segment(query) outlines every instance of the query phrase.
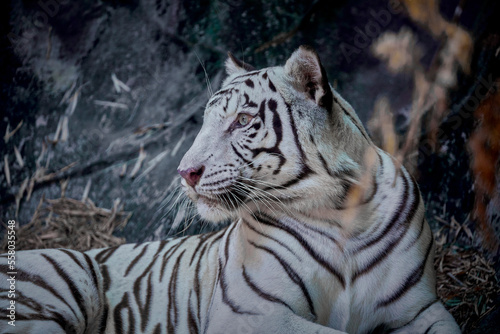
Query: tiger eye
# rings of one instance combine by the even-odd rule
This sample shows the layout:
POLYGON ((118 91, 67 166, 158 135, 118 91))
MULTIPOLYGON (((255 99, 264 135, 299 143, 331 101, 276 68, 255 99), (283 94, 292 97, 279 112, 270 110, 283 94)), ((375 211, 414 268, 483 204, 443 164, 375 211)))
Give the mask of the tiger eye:
POLYGON ((238 121, 240 125, 244 126, 248 124, 250 121, 250 116, 245 114, 240 114, 238 117, 238 121))

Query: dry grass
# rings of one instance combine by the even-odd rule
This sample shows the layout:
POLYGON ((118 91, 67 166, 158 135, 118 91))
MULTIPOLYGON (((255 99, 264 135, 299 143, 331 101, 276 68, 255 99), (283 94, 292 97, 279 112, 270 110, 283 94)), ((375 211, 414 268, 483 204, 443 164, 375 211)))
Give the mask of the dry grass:
POLYGON ((437 289, 438 295, 459 324, 464 333, 468 332, 487 314, 495 309, 494 298, 500 294, 500 285, 496 278, 492 262, 486 259, 485 255, 481 251, 457 241, 457 236, 474 244, 473 235, 466 225, 452 220, 451 224, 444 223, 444 227, 435 233, 436 247, 435 263, 437 278, 437 289))
MULTIPOLYGON (((118 199, 111 210, 96 207, 90 199, 86 199, 84 202, 67 198, 61 198, 53 200, 41 200, 31 222, 17 228, 16 233, 17 239, 15 248, 19 250, 49 248, 66 248, 84 251, 95 248, 109 247, 123 244, 126 239, 113 236, 113 232, 126 224, 131 215, 123 211, 118 199)), ((6 237, 2 243, 2 250, 6 251, 6 237)))

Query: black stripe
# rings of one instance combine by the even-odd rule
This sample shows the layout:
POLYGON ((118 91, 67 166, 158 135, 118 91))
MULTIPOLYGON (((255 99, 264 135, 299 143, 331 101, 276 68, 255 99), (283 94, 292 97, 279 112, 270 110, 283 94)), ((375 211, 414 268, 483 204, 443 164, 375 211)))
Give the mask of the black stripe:
POLYGON ((218 232, 219 234, 214 238, 209 246, 209 248, 212 248, 214 244, 220 240, 224 235, 224 234, 227 229, 227 227, 223 229, 218 232))
MULTIPOLYGON (((263 100, 260 105, 259 109, 258 114, 261 119, 264 124, 266 119, 265 107, 266 103, 266 99, 263 99, 263 100)), ((256 130, 258 130, 257 128, 256 130)))
POLYGON ((203 257, 204 254, 207 249, 207 245, 206 243, 201 251, 200 256, 198 259, 195 270, 194 285, 194 289, 197 299, 197 313, 198 317, 197 317, 200 321, 201 317, 200 313, 201 311, 201 300, 200 283, 200 279, 199 274, 203 257))
MULTIPOLYGON (((299 224, 299 227, 305 229, 312 231, 319 234, 323 237, 327 238, 338 246, 339 246, 339 243, 338 242, 333 236, 318 228, 308 224, 299 224)), ((326 222, 330 224, 334 224, 339 227, 340 227, 340 224, 338 222, 334 221, 328 221, 326 222)))
POLYGON ((271 80, 269 80, 269 88, 274 92, 276 92, 276 88, 271 80))
MULTIPOLYGON (((301 170, 297 176, 281 185, 280 187, 286 188, 296 184, 306 178, 311 174, 314 173, 311 168, 307 164, 307 160, 305 154, 301 145, 298 137, 298 133, 293 115, 290 104, 289 104, 281 97, 286 106, 290 122, 291 129, 293 134, 296 147, 299 152, 302 167, 301 170)), ((273 190, 269 187, 264 189, 264 191, 273 190)))
POLYGON ((252 163, 252 161, 248 160, 241 155, 232 143, 231 142, 231 146, 236 155, 246 163, 246 164, 251 165, 252 163))
POLYGON ((104 333, 106 332, 109 309, 108 302, 105 300, 103 300, 102 303, 103 306, 101 318, 99 328, 99 333, 103 334, 104 333))
MULTIPOLYGON (((348 170, 342 171, 332 172, 328 166, 326 160, 322 154, 318 150, 318 158, 321 162, 323 167, 330 177, 339 181, 340 187, 342 188, 342 192, 338 197, 338 202, 337 207, 334 208, 337 210, 343 210, 347 208, 343 205, 353 185, 352 181, 349 180, 343 177, 348 176, 355 179, 356 175, 355 170, 348 170)), ((370 202, 377 190, 377 185, 375 182, 374 188, 371 194, 366 201, 358 204, 360 205, 370 202)))
POLYGON ((208 233, 199 235, 198 238, 199 238, 199 242, 192 255, 189 265, 191 266, 193 262, 196 255, 201 247, 205 245, 205 243, 207 240, 208 239, 216 233, 214 232, 210 232, 208 233))
POLYGON ((176 331, 175 327, 177 326, 179 314, 176 295, 177 289, 178 274, 179 270, 180 262, 186 250, 183 250, 179 257, 178 256, 172 272, 168 286, 168 294, 169 298, 167 312, 168 321, 167 330, 168 333, 175 333, 176 331), (172 311, 173 313, 173 320, 172 317, 172 311))
POLYGON ((234 180, 235 177, 234 176, 230 176, 230 177, 223 179, 207 183, 202 183, 201 186, 206 187, 211 187, 225 183, 225 182, 234 180))
POLYGON ((224 249, 225 260, 226 264, 229 258, 229 249, 230 239, 231 235, 235 228, 237 224, 236 223, 232 223, 228 230, 227 235, 225 242, 224 249))
POLYGON ((288 115, 290 120, 291 129, 294 136, 294 141, 298 150, 299 150, 300 155, 302 163, 305 164, 307 160, 301 144, 300 143, 297 129, 293 115, 291 105, 286 102, 282 96, 282 98, 287 108, 288 115))
POLYGON ((189 332, 192 333, 199 333, 198 320, 195 316, 192 308, 191 301, 191 295, 192 291, 190 291, 188 301, 188 324, 189 332))
MULTIPOLYGON (((73 252, 67 249, 57 249, 60 251, 68 255, 73 261, 75 263, 84 271, 86 271, 86 270, 80 261, 75 255, 73 252)), ((97 280, 94 280, 95 284, 96 287, 97 285, 97 280)), ((82 254, 84 253, 79 253, 82 254)))
POLYGON ((295 312, 293 310, 287 303, 280 299, 265 292, 254 283, 249 276, 246 271, 246 269, 244 265, 242 265, 242 274, 245 281, 248 286, 258 295, 264 299, 269 301, 272 302, 282 304, 293 312, 295 312))
MULTIPOLYGON (((281 171, 281 167, 286 163, 286 159, 283 154, 279 148, 283 138, 283 133, 282 122, 279 114, 277 110, 277 101, 273 99, 269 99, 267 102, 268 107, 271 112, 273 117, 272 122, 273 130, 276 136, 276 141, 272 147, 268 148, 258 148, 251 150, 253 157, 254 161, 258 155, 263 152, 274 155, 274 156, 278 157, 279 161, 277 168, 273 171, 273 175, 277 175, 281 171)), ((265 114, 265 101, 263 101, 259 109, 259 114, 265 114)))
POLYGON ((306 299, 308 303, 309 307, 311 313, 316 320, 317 317, 312 299, 303 281, 298 273, 292 269, 290 265, 276 254, 273 250, 264 246, 258 245, 251 241, 250 240, 250 244, 251 244, 258 249, 260 249, 270 254, 276 258, 276 259, 284 269, 288 275, 291 280, 300 288, 306 299))
MULTIPOLYGON (((101 296, 104 298, 100 299, 101 306, 100 310, 102 311, 99 327, 99 333, 105 333, 106 329, 108 312, 108 304, 105 298, 104 291, 102 291, 103 287, 99 286, 97 277, 97 273, 100 272, 99 267, 95 268, 94 263, 91 257, 85 253, 83 253, 88 266, 92 273, 92 277, 95 286, 101 296), (102 296, 101 294, 100 292, 102 292, 102 296)), ((104 278, 103 281, 104 283, 104 278)))
POLYGON ((59 265, 56 260, 45 254, 40 255, 45 258, 51 265, 55 271, 60 277, 61 279, 65 281, 83 316, 85 321, 85 329, 88 325, 88 315, 84 306, 85 302, 83 297, 78 288, 73 281, 70 275, 67 274, 59 265))
POLYGON ((370 330, 367 334, 386 334, 391 332, 391 331, 390 327, 386 324, 384 323, 382 323, 378 325, 375 328, 370 330))
POLYGON ((357 128, 363 137, 369 142, 370 142, 370 140, 367 136, 366 132, 362 128, 361 126, 353 117, 344 107, 338 100, 335 96, 332 96, 334 101, 343 111, 346 115, 357 128))
POLYGON ((319 99, 318 104, 319 106, 324 107, 327 111, 331 112, 332 111, 333 99, 333 93, 328 82, 326 71, 321 63, 319 63, 321 72, 321 86, 324 92, 324 95, 319 99))
POLYGON ((321 162, 323 167, 330 177, 334 178, 334 175, 329 168, 325 159, 322 154, 318 151, 318 157, 321 162))
POLYGON ((158 249, 154 256, 155 257, 159 255, 159 254, 172 239, 168 240, 164 240, 160 241, 160 244, 158 249))
MULTIPOLYGON (((71 323, 67 323, 64 315, 58 312, 54 311, 46 311, 49 315, 31 314, 28 316, 23 314, 19 312, 16 312, 16 321, 31 321, 35 320, 40 321, 52 321, 58 324, 63 331, 67 333, 77 333, 77 328, 73 325, 71 323)), ((11 331, 7 333, 12 333, 11 331)))
MULTIPOLYGON (((47 290, 68 307, 72 311, 74 315, 78 318, 75 310, 68 303, 65 298, 63 298, 61 294, 45 281, 41 276, 31 273, 27 273, 20 269, 17 269, 17 281, 22 282, 29 282, 43 289, 47 290)), ((6 272, 10 271, 7 265, 0 265, 0 272, 6 272)))
POLYGON ((420 238, 422 234, 425 227, 425 215, 423 215, 419 228, 419 231, 417 235, 406 248, 405 250, 407 251, 408 250, 416 244, 416 243, 420 238))
POLYGON ((150 244, 146 244, 141 251, 131 262, 127 268, 125 272, 125 277, 129 274, 131 270, 143 256, 145 252, 146 252, 149 245, 150 244))
MULTIPOLYGON (((28 308, 32 308, 33 313, 38 314, 42 314, 45 310, 44 311, 44 306, 41 304, 36 300, 28 297, 18 290, 17 292, 16 290, 16 305, 24 305, 28 308)), ((7 294, 2 295, 4 296, 0 296, 0 300, 6 301, 6 305, 10 303, 11 298, 10 297, 9 299, 7 294)))
POLYGON ((213 98, 219 95, 226 94, 224 93, 231 92, 234 88, 235 87, 231 87, 226 89, 220 90, 218 91, 213 94, 212 97, 213 98))
POLYGON ((99 286, 97 276, 97 272, 100 269, 98 268, 95 268, 91 258, 85 253, 83 253, 83 255, 90 270, 92 274, 92 278, 96 289, 99 289, 99 286), (96 269, 98 270, 96 271, 96 269))
POLYGON ((222 96, 216 97, 213 96, 216 94, 214 94, 209 102, 206 107, 206 109, 210 108, 211 107, 215 104, 219 102, 222 98, 222 96))
POLYGON ((403 186, 404 192, 399 206, 392 217, 390 221, 385 226, 383 230, 377 235, 367 241, 361 246, 358 249, 354 250, 354 254, 355 254, 377 243, 381 240, 388 235, 389 231, 393 229, 399 219, 407 206, 409 194, 408 179, 403 175, 399 177, 401 177, 403 181, 403 186))
POLYGON ((137 277, 135 281, 133 286, 133 290, 135 301, 139 309, 141 316, 140 318, 141 328, 144 332, 149 318, 150 307, 152 295, 152 286, 151 281, 152 277, 152 273, 151 269, 159 258, 158 256, 163 248, 161 244, 154 256, 152 261, 149 261, 149 265, 143 270, 142 274, 137 277), (141 304, 142 300, 141 286, 143 279, 148 275, 146 295, 146 298, 144 306, 141 304))
MULTIPOLYGON (((77 313, 68 303, 65 298, 61 297, 63 296, 49 284, 40 276, 32 273, 27 273, 20 269, 17 269, 17 281, 22 281, 31 283, 43 289, 47 290, 68 307, 73 313, 77 318, 77 313)), ((0 265, 0 272, 10 272, 9 267, 6 265, 0 265)))
POLYGON ((256 214, 260 223, 271 226, 282 230, 286 232, 295 238, 309 254, 313 258, 324 268, 337 278, 345 290, 345 278, 341 275, 339 271, 324 259, 319 253, 315 251, 307 241, 296 231, 284 224, 279 224, 275 222, 269 217, 262 213, 258 213, 260 214, 256 214))
POLYGON ((188 237, 184 237, 184 238, 180 240, 177 244, 168 249, 163 256, 162 263, 160 271, 160 283, 163 279, 163 277, 165 273, 165 269, 167 264, 170 259, 180 247, 187 239, 188 241, 188 237))
POLYGON ((247 73, 236 76, 231 82, 230 84, 235 84, 240 82, 236 80, 252 76, 258 75, 260 71, 261 70, 253 70, 255 71, 247 72, 247 73))
POLYGON ((221 288, 222 296, 222 301, 231 308, 232 312, 239 314, 243 314, 256 315, 255 313, 241 310, 241 307, 233 302, 229 297, 228 294, 228 288, 227 283, 225 280, 225 269, 222 264, 220 257, 219 259, 219 283, 221 288))
POLYGON ((409 290, 418 283, 423 275, 426 263, 427 263, 432 247, 433 243, 433 239, 431 239, 427 248, 426 253, 424 259, 418 267, 414 269, 406 279, 401 287, 394 293, 389 297, 381 301, 377 304, 377 308, 384 307, 396 301, 400 298, 409 290))
POLYGON ((436 321, 429 326, 427 330, 426 330, 424 334, 428 334, 432 328, 433 328, 436 323, 443 322, 443 320, 438 320, 436 321))
POLYGON ((101 266, 100 264, 100 268, 103 278, 104 292, 107 292, 109 289, 111 285, 111 280, 107 266, 107 265, 102 264, 101 266))
MULTIPOLYGON (((296 177, 281 185, 278 187, 287 188, 298 183, 304 179, 308 177, 313 173, 315 173, 306 165, 302 165, 302 169, 300 173, 296 177)), ((265 191, 273 189, 274 188, 268 188, 264 189, 265 191)))
POLYGON ((414 216, 420 204, 420 194, 418 188, 414 182, 412 182, 413 192, 413 202, 409 210, 404 219, 400 220, 400 223, 395 228, 396 230, 400 230, 401 232, 394 236, 395 231, 388 236, 392 238, 388 245, 381 251, 377 255, 373 256, 372 260, 362 269, 358 271, 354 274, 352 278, 353 284, 357 278, 371 271, 377 265, 389 255, 393 250, 402 240, 405 236, 411 225, 414 224, 414 216))
POLYGON ((435 299, 434 300, 422 307, 416 314, 412 319, 402 326, 398 328, 393 329, 395 330, 401 328, 403 328, 408 325, 410 324, 417 319, 420 315, 421 314, 431 306, 437 302, 439 302, 439 300, 435 299))
POLYGON ((124 320, 128 318, 128 333, 135 333, 135 318, 129 301, 129 297, 128 293, 125 293, 122 298, 119 304, 117 304, 113 312, 113 315, 115 327, 115 333, 125 333, 124 328, 124 320), (126 310, 128 314, 124 317, 122 317, 122 310, 126 310))
POLYGON ((99 263, 103 263, 107 261, 111 255, 121 246, 117 246, 113 247, 107 248, 100 252, 95 256, 96 261, 99 263))
POLYGON ((258 106, 255 102, 251 101, 248 94, 246 93, 244 93, 245 103, 244 101, 243 107, 257 108, 256 107, 258 106))
MULTIPOLYGON (((152 272, 148 270, 149 274, 148 280, 147 281, 147 285, 144 308, 142 309, 141 310, 141 328, 144 332, 148 323, 151 310, 152 296, 153 285, 152 284, 152 272)), ((139 292, 137 296, 138 297, 140 298, 139 292)), ((140 299, 136 301, 138 302, 141 300, 140 299)), ((137 304, 140 305, 139 303, 137 304)))
POLYGON ((297 256, 296 255, 293 250, 289 247, 283 242, 275 238, 260 231, 253 226, 248 222, 246 220, 242 219, 242 222, 249 228, 256 233, 275 242, 279 244, 283 247, 287 249, 289 252, 295 256, 297 256))

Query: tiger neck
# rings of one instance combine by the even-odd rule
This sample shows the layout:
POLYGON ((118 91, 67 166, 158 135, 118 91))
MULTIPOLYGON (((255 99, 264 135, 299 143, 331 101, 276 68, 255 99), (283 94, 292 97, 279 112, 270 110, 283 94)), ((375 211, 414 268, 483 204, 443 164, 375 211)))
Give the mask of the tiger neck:
POLYGON ((381 184, 376 180, 389 175, 390 171, 384 170, 382 160, 386 154, 378 149, 364 150, 367 157, 365 163, 368 167, 361 168, 358 174, 347 177, 342 173, 334 174, 324 170, 317 170, 311 178, 316 178, 315 182, 322 184, 326 189, 313 195, 303 195, 308 193, 307 189, 293 191, 295 195, 302 194, 300 199, 294 198, 288 202, 285 198, 278 199, 278 194, 275 201, 269 200, 263 205, 254 206, 252 202, 247 203, 254 210, 241 210, 240 217, 243 222, 251 223, 253 228, 265 225, 279 229, 279 225, 288 225, 287 230, 302 234, 307 233, 307 229, 321 231, 344 243, 369 229, 372 221, 374 221, 378 212, 375 207, 380 202, 381 190, 388 184, 381 184))

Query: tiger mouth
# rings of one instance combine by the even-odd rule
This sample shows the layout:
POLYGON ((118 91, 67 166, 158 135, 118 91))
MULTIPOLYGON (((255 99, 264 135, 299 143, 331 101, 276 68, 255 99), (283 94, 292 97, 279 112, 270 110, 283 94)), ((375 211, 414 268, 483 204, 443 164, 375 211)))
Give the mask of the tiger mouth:
POLYGON ((248 194, 237 189, 233 187, 229 187, 227 191, 216 195, 208 196, 200 194, 197 194, 199 202, 201 200, 204 204, 210 207, 222 207, 228 210, 232 211, 237 210, 240 206, 244 204, 248 194))
POLYGON ((202 202, 210 207, 216 207, 221 205, 222 203, 219 199, 206 196, 198 194, 198 200, 201 200, 202 202))

